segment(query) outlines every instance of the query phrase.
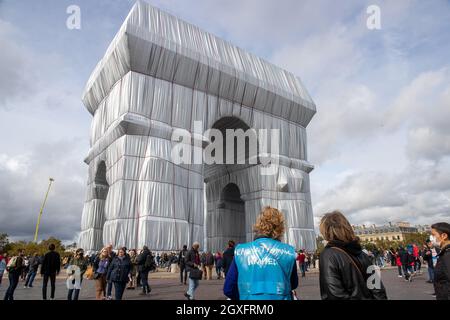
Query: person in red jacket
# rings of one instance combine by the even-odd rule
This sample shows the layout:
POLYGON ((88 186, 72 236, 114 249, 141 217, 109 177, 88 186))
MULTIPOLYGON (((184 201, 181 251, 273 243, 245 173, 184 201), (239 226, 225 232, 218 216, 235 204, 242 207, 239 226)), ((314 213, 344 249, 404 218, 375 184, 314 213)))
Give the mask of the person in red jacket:
POLYGON ((420 254, 419 247, 414 242, 413 247, 414 264, 413 268, 415 273, 421 274, 421 267, 420 254))
POLYGON ((304 250, 300 250, 298 254, 296 259, 298 263, 298 265, 301 271, 302 275, 302 277, 305 277, 305 259, 306 257, 303 251, 304 250))
POLYGON ((398 268, 398 273, 399 273, 398 277, 403 277, 402 269, 402 265, 399 253, 398 252, 397 250, 395 253, 395 258, 396 264, 398 268))

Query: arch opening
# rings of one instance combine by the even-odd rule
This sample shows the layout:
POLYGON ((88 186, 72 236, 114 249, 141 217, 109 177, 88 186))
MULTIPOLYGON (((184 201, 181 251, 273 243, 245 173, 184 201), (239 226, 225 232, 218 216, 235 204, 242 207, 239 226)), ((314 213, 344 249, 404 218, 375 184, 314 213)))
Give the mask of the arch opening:
POLYGON ((107 181, 106 174, 106 165, 104 161, 101 161, 98 166, 94 180, 95 186, 95 199, 106 200, 109 188, 109 185, 107 181))
POLYGON ((229 183, 221 190, 220 199, 217 203, 216 207, 209 214, 209 219, 208 232, 209 230, 208 245, 209 249, 215 251, 221 251, 226 248, 229 240, 233 240, 236 244, 246 242, 246 228, 245 207, 245 203, 241 198, 241 193, 238 186, 233 183, 229 183))
MULTIPOLYGON (((256 130, 252 130, 250 126, 240 119, 232 116, 228 116, 219 119, 213 124, 212 129, 220 130, 222 137, 222 158, 216 156, 215 148, 211 153, 217 162, 212 164, 205 164, 204 179, 207 182, 236 171, 244 169, 258 164, 258 139, 256 130), (227 149, 227 144, 229 149, 233 149, 233 154, 228 154, 227 149), (227 128, 233 130, 227 132, 227 128)), ((211 143, 214 143, 215 137, 211 134, 208 138, 211 143)), ((220 145, 215 146, 220 148, 220 145)))
MULTIPOLYGON (((239 243, 245 242, 247 229, 246 223, 245 202, 241 197, 241 191, 232 176, 236 174, 242 175, 246 169, 257 164, 258 138, 255 130, 251 130, 251 127, 242 120, 233 116, 228 116, 221 118, 213 124, 212 129, 216 129, 220 131, 222 135, 222 149, 223 157, 221 163, 205 164, 204 169, 204 179, 210 192, 207 199, 206 230, 206 242, 209 250, 224 250, 227 246, 229 240, 239 243), (233 155, 227 154, 227 144, 232 143, 228 147, 233 149, 233 155), (233 130, 227 132, 227 128, 233 130)), ((215 143, 212 134, 209 138, 211 143, 215 143)))
MULTIPOLYGON (((226 165, 228 169, 231 165, 246 165, 250 164, 250 157, 257 157, 258 143, 257 135, 255 130, 251 130, 250 126, 240 119, 236 117, 223 117, 214 123, 213 127, 211 128, 219 130, 222 134, 223 141, 222 150, 223 156, 222 163, 226 165), (233 150, 233 155, 227 155, 228 150, 227 143, 233 150), (233 130, 228 132, 227 130, 233 130)), ((215 140, 210 138, 212 143, 215 140)))

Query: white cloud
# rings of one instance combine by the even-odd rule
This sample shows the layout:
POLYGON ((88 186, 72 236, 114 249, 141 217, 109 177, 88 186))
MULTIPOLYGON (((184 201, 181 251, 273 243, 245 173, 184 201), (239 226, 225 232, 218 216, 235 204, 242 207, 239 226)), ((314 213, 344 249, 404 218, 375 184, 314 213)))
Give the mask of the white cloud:
POLYGON ((20 175, 27 175, 29 166, 29 159, 28 155, 20 155, 13 157, 11 157, 5 154, 0 154, 0 171, 4 170, 20 175))
POLYGON ((437 159, 438 160, 445 155, 450 155, 450 135, 445 135, 429 127, 421 127, 409 130, 407 150, 409 157, 415 159, 420 158, 433 160, 437 159))
POLYGON ((337 209, 342 210, 354 224, 368 224, 372 223, 383 224, 388 221, 396 221, 405 220, 414 223, 429 223, 444 219, 448 220, 450 216, 450 159, 435 165, 425 162, 418 162, 406 166, 404 170, 395 174, 387 174, 381 171, 375 172, 359 172, 347 177, 342 183, 326 191, 313 207, 317 217, 326 212, 337 209))

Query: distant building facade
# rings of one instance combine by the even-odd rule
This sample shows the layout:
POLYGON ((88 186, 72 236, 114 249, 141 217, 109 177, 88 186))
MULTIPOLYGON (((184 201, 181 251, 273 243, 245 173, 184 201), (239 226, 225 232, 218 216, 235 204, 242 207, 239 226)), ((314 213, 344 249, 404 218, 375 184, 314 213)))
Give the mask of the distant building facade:
POLYGON ((379 226, 373 225, 369 226, 361 225, 354 225, 353 228, 357 236, 363 241, 374 242, 378 240, 399 241, 404 241, 407 234, 422 232, 429 232, 431 228, 427 225, 412 226, 409 222, 402 222, 392 223, 390 222, 386 225, 379 226))

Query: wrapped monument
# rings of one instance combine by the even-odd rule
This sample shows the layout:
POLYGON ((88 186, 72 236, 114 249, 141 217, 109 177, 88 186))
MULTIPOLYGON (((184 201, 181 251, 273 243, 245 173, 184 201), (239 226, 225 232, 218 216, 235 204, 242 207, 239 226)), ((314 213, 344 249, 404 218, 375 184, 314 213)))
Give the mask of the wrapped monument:
POLYGON ((79 245, 86 250, 97 250, 110 242, 114 247, 141 248, 146 245, 154 251, 177 250, 196 241, 209 250, 222 250, 230 238, 238 242, 253 240, 252 227, 262 206, 269 205, 282 209, 286 219, 286 232, 284 240, 299 249, 314 250, 315 244, 309 177, 309 173, 314 167, 307 162, 306 128, 316 111, 314 103, 299 79, 290 73, 213 35, 143 2, 137 2, 132 9, 88 81, 83 95, 83 102, 93 117, 89 152, 85 160, 89 167, 87 191, 82 216, 79 245), (277 148, 261 148, 270 138, 258 134, 257 161, 251 164, 207 164, 200 162, 180 163, 174 160, 173 149, 179 141, 173 139, 174 131, 181 129, 193 134, 192 158, 213 142, 205 132, 213 128, 225 133, 227 129, 263 129, 278 130, 279 138, 277 148), (263 172, 270 164, 276 163, 276 170, 271 173, 263 172))

